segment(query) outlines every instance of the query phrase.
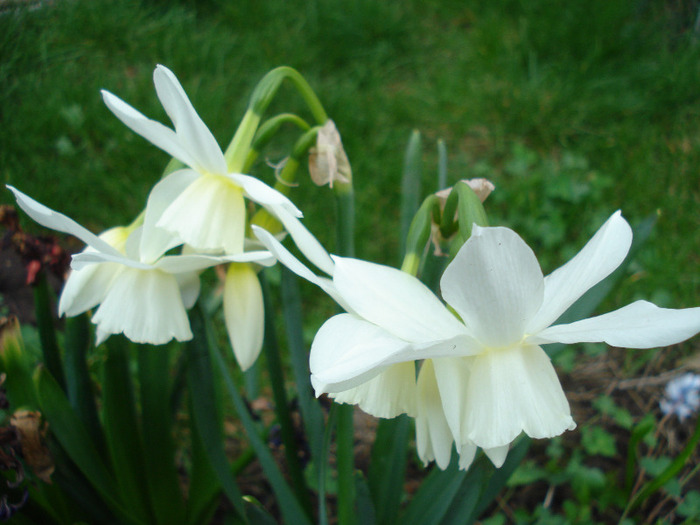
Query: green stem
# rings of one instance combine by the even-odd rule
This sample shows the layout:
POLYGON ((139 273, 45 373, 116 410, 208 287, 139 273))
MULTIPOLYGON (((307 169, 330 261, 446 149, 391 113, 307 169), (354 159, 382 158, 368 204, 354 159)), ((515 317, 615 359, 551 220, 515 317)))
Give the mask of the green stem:
MULTIPOLYGON (((356 499, 354 473, 354 450, 353 405, 345 405, 337 407, 337 438, 338 502, 338 525, 351 525, 356 523, 355 500, 356 499)), ((336 194, 337 212, 337 249, 340 256, 353 257, 355 253, 354 238, 354 193, 351 183, 343 185, 338 184, 333 187, 336 194)))
POLYGON ((304 100, 318 124, 323 124, 329 119, 320 101, 308 83, 300 73, 291 67, 283 66, 274 69, 266 74, 256 87, 252 95, 249 108, 259 115, 263 114, 274 97, 282 82, 286 79, 290 80, 304 100))
POLYGON ((256 112, 248 108, 232 140, 224 154, 229 172, 236 173, 242 172, 244 167, 261 118, 261 113, 256 112))

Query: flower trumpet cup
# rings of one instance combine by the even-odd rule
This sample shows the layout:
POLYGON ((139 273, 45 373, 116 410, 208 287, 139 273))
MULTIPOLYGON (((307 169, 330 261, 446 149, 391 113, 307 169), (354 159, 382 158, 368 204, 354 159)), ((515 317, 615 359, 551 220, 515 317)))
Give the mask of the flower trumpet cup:
POLYGON ((174 338, 181 341, 193 338, 185 309, 192 307, 199 294, 199 272, 208 267, 227 262, 253 262, 270 265, 275 261, 267 251, 248 252, 230 256, 192 255, 163 255, 169 248, 177 246, 179 242, 152 225, 146 217, 143 225, 128 233, 125 228, 109 230, 100 236, 95 235, 69 218, 48 208, 9 185, 19 205, 33 220, 46 227, 76 236, 89 246, 86 250, 73 256, 72 271, 61 297, 59 310, 67 315, 76 315, 100 304, 91 319, 97 326, 97 345, 112 334, 121 333, 136 343, 164 344, 174 338), (147 256, 138 250, 145 238, 151 246, 160 246, 159 250, 147 256))
POLYGON ((576 427, 555 370, 541 346, 550 343, 604 342, 626 348, 648 348, 678 343, 700 332, 700 307, 677 310, 660 308, 643 300, 603 315, 563 325, 554 323, 585 292, 612 273, 623 261, 631 246, 632 230, 619 212, 615 212, 572 260, 544 278, 534 253, 514 231, 501 227, 474 227, 472 234, 442 275, 440 286, 444 304, 419 280, 399 270, 355 259, 332 257, 331 281, 320 279, 297 260, 269 234, 256 230, 258 237, 279 260, 297 274, 321 286, 349 312, 334 316, 321 327, 313 342, 310 359, 311 379, 317 394, 327 392, 342 402, 355 403, 371 414, 385 416, 400 410, 417 416, 418 448, 423 461, 435 459, 442 468, 448 463, 453 441, 457 445, 462 469, 469 465, 476 446, 483 448, 498 467, 505 460, 509 444, 522 432, 533 438, 553 437, 576 427), (416 385, 407 369, 400 381, 395 378, 397 366, 424 359, 416 385), (406 401, 408 390, 413 393, 413 400, 406 401), (442 406, 440 414, 433 409, 442 406))

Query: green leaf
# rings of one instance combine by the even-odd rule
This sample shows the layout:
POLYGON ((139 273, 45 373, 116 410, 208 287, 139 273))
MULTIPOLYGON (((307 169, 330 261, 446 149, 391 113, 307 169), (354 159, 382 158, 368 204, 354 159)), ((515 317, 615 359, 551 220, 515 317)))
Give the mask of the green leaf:
POLYGON ((581 442, 587 454, 592 455, 599 455, 605 457, 615 457, 617 454, 615 437, 600 426, 589 426, 582 429, 582 433, 581 442))
POLYGON ((522 462, 528 451, 532 441, 528 436, 521 435, 512 446, 504 463, 499 469, 494 469, 489 460, 489 467, 494 470, 487 484, 479 498, 478 505, 472 515, 473 520, 478 518, 486 509, 496 497, 509 480, 515 470, 522 462))
POLYGON ((462 484, 468 473, 458 469, 458 455, 453 453, 451 462, 447 469, 443 471, 434 467, 412 499, 399 522, 403 525, 438 525, 447 512, 455 496, 459 491, 462 484))
POLYGON ((373 503, 368 484, 361 471, 357 470, 355 474, 356 511, 357 522, 363 525, 375 525, 377 522, 373 503))
POLYGON ((59 347, 56 338, 54 323, 54 317, 50 291, 46 277, 43 271, 38 273, 36 282, 33 288, 34 294, 36 320, 40 338, 42 351, 44 359, 44 363, 60 387, 65 390, 65 380, 59 347))
POLYGON ((371 460, 368 475, 368 483, 373 500, 378 523, 389 525, 396 521, 400 503, 403 496, 403 489, 407 460, 408 441, 411 422, 409 416, 403 415, 392 419, 380 419, 372 449, 371 460))
POLYGON ((275 412, 280 428, 280 433, 284 450, 286 463, 291 483, 297 499, 310 517, 312 513, 310 494, 304 477, 299 458, 300 444, 297 439, 292 420, 290 407, 287 398, 284 374, 275 330, 274 311, 270 297, 270 288, 263 274, 260 274, 260 279, 263 295, 265 318, 265 331, 263 345, 271 387, 273 392, 275 412))
POLYGON ((320 405, 315 399, 310 381, 309 356, 304 343, 302 327, 302 309, 297 277, 284 267, 282 273, 281 286, 283 314, 285 321, 286 332, 298 402, 311 455, 311 460, 316 467, 316 476, 318 480, 318 468, 322 461, 324 426, 323 414, 320 405))
POLYGON ((167 525, 185 522, 185 509, 175 462, 175 445, 173 439, 173 429, 174 419, 171 410, 171 386, 169 372, 171 346, 163 346, 155 347, 140 344, 137 348, 138 356, 138 371, 141 407, 141 428, 145 458, 145 477, 148 483, 151 507, 157 523, 167 525))
POLYGON ((211 522, 211 518, 218 506, 221 487, 217 476, 209 460, 195 421, 194 410, 190 402, 189 411, 190 415, 191 449, 191 468, 189 474, 189 488, 186 512, 188 525, 197 525, 211 522))
POLYGON ((95 395, 87 363, 87 354, 91 347, 90 324, 86 314, 66 319, 64 346, 64 362, 66 382, 66 391, 69 402, 85 425, 93 440, 95 446, 103 457, 107 457, 105 441, 95 401, 95 395))
POLYGON ((678 506, 676 510, 682 516, 688 519, 700 518, 700 492, 691 489, 685 496, 682 501, 678 506))
POLYGON ((122 501, 126 502, 141 521, 154 524, 154 518, 150 511, 145 458, 137 411, 133 384, 130 371, 129 346, 124 337, 114 336, 106 341, 107 357, 103 367, 102 385, 103 393, 102 397, 104 430, 114 472, 122 501))
MULTIPOLYGON (((210 367, 208 358, 209 354, 208 349, 212 347, 212 354, 218 369, 224 380, 224 385, 231 399, 248 436, 250 444, 255 451, 262 468, 277 498, 281 512, 286 522, 295 525, 303 525, 311 523, 283 476, 272 455, 266 442, 262 439, 254 422, 226 367, 226 363, 215 345, 201 313, 193 310, 191 315, 192 329, 195 334, 201 334, 206 330, 206 339, 201 339, 201 335, 196 335, 194 340, 199 343, 190 345, 193 351, 195 346, 206 346, 206 356, 203 350, 197 350, 197 368, 210 367)), ((199 381, 211 380, 211 369, 207 368, 207 374, 203 374, 199 381)), ((200 415, 195 403, 196 418, 200 421, 200 415)), ((216 463, 214 467, 219 472, 216 463)))
POLYGON ((199 307, 195 307, 190 314, 190 321, 194 338, 185 346, 189 357, 188 378, 192 403, 193 419, 212 467, 226 495, 241 519, 246 520, 241 493, 230 470, 229 462, 223 447, 223 439, 219 421, 220 417, 216 405, 217 396, 214 387, 214 373, 211 362, 209 338, 205 325, 204 316, 199 307))
POLYGON ((117 492, 117 484, 102 460, 93 443, 89 434, 82 423, 73 410, 62 389, 45 367, 40 367, 34 377, 43 416, 49 421, 51 431, 71 459, 86 477, 108 505, 121 516, 124 523, 148 523, 139 520, 131 511, 129 507, 122 504, 115 496, 117 492))

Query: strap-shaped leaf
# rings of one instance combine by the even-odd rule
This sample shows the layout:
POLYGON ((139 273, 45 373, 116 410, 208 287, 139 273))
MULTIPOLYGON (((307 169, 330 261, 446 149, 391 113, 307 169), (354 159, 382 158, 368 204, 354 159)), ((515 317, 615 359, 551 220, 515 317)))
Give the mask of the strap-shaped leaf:
POLYGON ((120 516, 125 523, 138 524, 146 523, 137 518, 127 505, 122 503, 116 498, 117 490, 116 482, 102 460, 81 420, 77 417, 63 391, 45 367, 40 367, 34 377, 42 413, 51 425, 51 431, 71 459, 90 482, 106 503, 120 516))
POLYGON ((45 364, 61 388, 65 388, 65 378, 59 349, 56 337, 54 322, 54 311, 51 301, 51 294, 45 274, 39 271, 33 290, 34 292, 35 312, 43 356, 45 364))
POLYGON ((103 367, 102 382, 102 396, 104 428, 107 445, 121 500, 128 503, 133 513, 146 523, 154 523, 154 517, 150 511, 149 494, 146 479, 146 467, 141 433, 136 408, 136 402, 130 368, 129 344, 122 336, 113 336, 106 341, 107 357, 103 367))
POLYGON ((396 522, 397 516, 403 493, 403 489, 406 467, 410 421, 409 416, 403 415, 397 418, 380 420, 372 450, 370 468, 368 474, 368 483, 373 500, 378 523, 389 525, 396 522))
POLYGON ((221 427, 219 423, 219 412, 216 405, 216 393, 214 387, 214 375, 211 360, 209 339, 204 316, 200 309, 197 305, 190 313, 190 322, 194 338, 185 346, 189 357, 188 380, 192 405, 193 421, 201 438, 203 446, 212 467, 224 492, 236 511, 240 520, 246 521, 242 495, 230 470, 230 466, 223 447, 221 427))
POLYGON ((103 458, 107 458, 106 451, 105 439, 101 426, 95 401, 95 393, 93 389, 87 362, 87 354, 91 347, 90 324, 86 314, 66 319, 64 345, 64 363, 66 383, 66 392, 70 403, 90 434, 97 449, 103 458))
MULTIPOLYGON (((262 468, 278 500, 279 506, 286 523, 302 525, 310 525, 310 521, 279 469, 267 445, 258 433, 258 430, 251 416, 228 371, 227 366, 219 350, 215 347, 207 329, 207 338, 208 344, 213 350, 212 354, 218 371, 222 374, 226 390, 230 397, 247 434, 250 444, 255 451, 262 468)), ((205 321, 201 314, 191 316, 193 333, 203 330, 205 321)), ((200 339, 195 335, 195 340, 200 339)))
POLYGON ((422 483, 420 488, 413 497, 408 507, 399 522, 403 525, 437 525, 448 510, 455 496, 458 492, 467 474, 466 472, 458 469, 458 455, 453 453, 451 462, 447 469, 443 471, 435 467, 422 483))
POLYGON ((141 423, 145 460, 145 476, 148 486, 152 511, 158 524, 168 525, 186 522, 186 517, 184 503, 175 462, 175 447, 172 430, 174 419, 171 410, 171 385, 169 371, 171 346, 154 347, 141 345, 137 348, 138 356, 138 371, 141 407, 141 423))

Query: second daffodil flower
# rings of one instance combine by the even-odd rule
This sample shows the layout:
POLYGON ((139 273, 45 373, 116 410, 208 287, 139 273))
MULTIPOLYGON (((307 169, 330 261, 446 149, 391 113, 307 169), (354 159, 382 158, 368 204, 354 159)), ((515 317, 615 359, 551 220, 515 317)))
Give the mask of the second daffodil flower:
MULTIPOLYGON (((329 393, 337 400, 357 404, 374 415, 386 415, 400 410, 416 416, 418 451, 423 461, 434 460, 445 469, 454 443, 460 456, 460 468, 470 465, 477 446, 483 448, 497 467, 502 464, 512 441, 522 432, 533 438, 551 438, 575 427, 568 404, 552 364, 541 346, 550 343, 604 342, 617 347, 644 348, 672 345, 700 332, 700 307, 680 310, 663 309, 642 300, 607 314, 559 326, 553 323, 588 290, 609 275, 622 263, 630 248, 633 231, 617 211, 572 260, 544 278, 534 253, 514 231, 503 227, 474 227, 473 233, 444 272, 440 286, 445 305, 417 279, 399 270, 358 260, 333 257, 332 282, 314 275, 267 233, 256 232, 274 255, 294 272, 322 286, 349 312, 330 318, 319 331, 312 345, 310 366, 316 394, 329 393), (407 372, 399 381, 386 375, 398 372, 397 366, 417 361, 424 360, 416 386, 407 372)), ((306 246, 297 242, 303 253, 306 246)))
POLYGON ((147 212, 142 226, 131 228, 115 228, 97 236, 67 217, 44 206, 9 185, 19 205, 30 217, 43 226, 76 236, 89 246, 84 251, 73 256, 72 269, 59 303, 59 312, 70 316, 77 315, 99 305, 91 319, 97 326, 97 345, 113 334, 123 333, 129 339, 137 343, 165 344, 173 338, 182 341, 193 338, 186 311, 193 306, 199 294, 199 272, 208 267, 227 262, 241 263, 254 261, 260 264, 271 264, 273 260, 268 252, 260 251, 228 256, 194 255, 164 255, 167 250, 181 243, 153 226, 151 218, 147 212), (149 250, 141 250, 142 245, 148 246, 149 250))

